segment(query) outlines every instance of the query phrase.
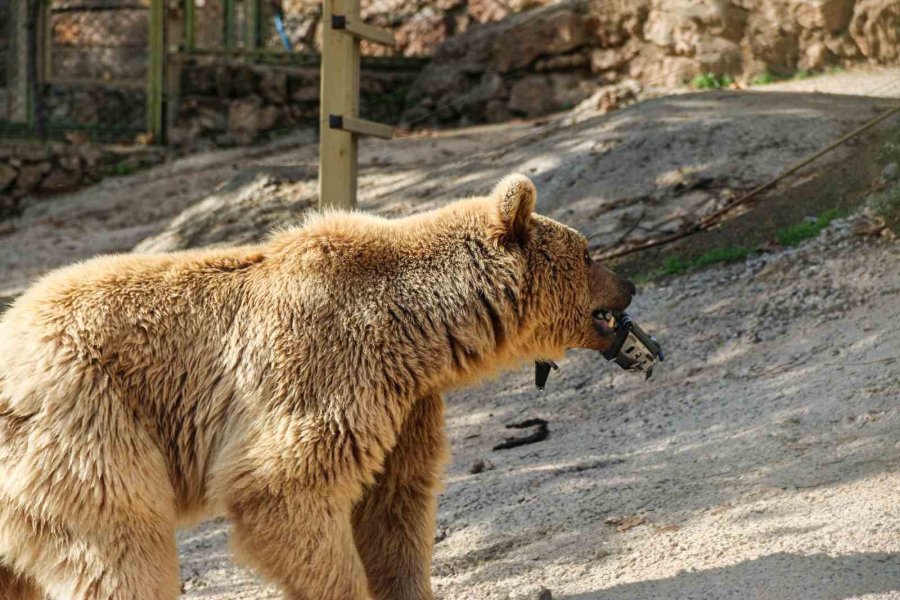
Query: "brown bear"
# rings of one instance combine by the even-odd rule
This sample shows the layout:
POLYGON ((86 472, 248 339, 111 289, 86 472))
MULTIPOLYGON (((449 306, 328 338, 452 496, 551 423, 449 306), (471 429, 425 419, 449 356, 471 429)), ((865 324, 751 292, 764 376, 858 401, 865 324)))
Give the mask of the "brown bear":
POLYGON ((5 600, 37 599, 44 594, 58 600, 174 600, 180 592, 175 530, 179 523, 215 515, 228 517, 237 554, 281 587, 289 598, 308 600, 430 600, 430 565, 438 487, 446 451, 441 393, 525 360, 558 358, 569 348, 606 349, 614 336, 599 313, 626 309, 635 287, 590 259, 585 238, 564 225, 533 213, 536 191, 526 176, 512 175, 501 181, 490 196, 459 201, 435 211, 392 221, 362 214, 330 213, 313 217, 302 227, 281 232, 262 245, 155 255, 106 256, 51 273, 24 295, 0 321, 0 595, 5 600))

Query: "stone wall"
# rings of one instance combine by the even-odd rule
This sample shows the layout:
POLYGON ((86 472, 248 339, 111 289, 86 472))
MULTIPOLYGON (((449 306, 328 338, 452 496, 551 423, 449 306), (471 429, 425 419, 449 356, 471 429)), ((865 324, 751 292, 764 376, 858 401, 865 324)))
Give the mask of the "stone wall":
MULTIPOLYGON (((546 4, 546 0, 361 0, 361 15, 366 22, 393 31, 395 42, 392 48, 364 42, 362 48, 364 54, 375 55, 431 56, 440 44, 476 25, 496 21, 528 7, 546 4)), ((309 51, 319 51, 322 25, 320 0, 283 0, 287 32, 297 49, 309 51)), ((280 46, 271 34, 269 44, 280 46)))
POLYGON ((90 128, 94 130, 93 136, 104 138, 109 141, 130 141, 139 133, 145 131, 147 120, 146 91, 142 89, 124 89, 99 85, 68 85, 54 84, 44 86, 42 100, 43 104, 42 109, 48 126, 58 129, 73 129, 90 128))
POLYGON ((513 117, 534 117, 570 108, 591 97, 614 106, 617 96, 633 94, 634 86, 678 87, 702 74, 729 75, 742 84, 766 72, 769 77, 788 77, 799 71, 815 71, 864 63, 900 63, 900 0, 568 0, 510 16, 498 22, 473 27, 439 45, 433 61, 411 88, 402 122, 412 125, 449 125, 500 121, 513 117))
POLYGON ((72 190, 97 181, 104 176, 112 174, 125 174, 140 168, 161 162, 166 157, 163 149, 152 147, 107 147, 90 144, 72 144, 61 142, 49 142, 30 141, 14 142, 8 141, 0 145, 0 220, 16 214, 19 200, 26 195, 48 195, 72 190))
MULTIPOLYGON (((193 64, 184 66, 175 122, 169 133, 170 143, 183 148, 249 143, 271 133, 301 125, 314 127, 318 121, 319 93, 319 67, 288 67, 268 65, 232 64, 193 64)), ((361 117, 392 125, 398 121, 403 109, 406 92, 419 73, 417 69, 373 70, 363 67, 361 81, 361 117)))

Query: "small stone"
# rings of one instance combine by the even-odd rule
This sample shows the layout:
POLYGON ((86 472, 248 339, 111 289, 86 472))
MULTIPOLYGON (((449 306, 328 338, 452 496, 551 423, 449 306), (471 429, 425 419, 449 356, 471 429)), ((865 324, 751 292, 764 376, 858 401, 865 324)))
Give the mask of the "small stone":
POLYGON ((469 470, 469 474, 478 474, 488 470, 492 470, 496 467, 490 461, 483 459, 477 459, 471 466, 469 470))
POLYGON ((542 587, 537 591, 533 594, 531 598, 533 600, 553 600, 553 596, 550 590, 546 588, 542 587))
POLYGON ((5 164, 0 164, 0 190, 6 189, 16 178, 18 174, 17 170, 9 165, 5 164))
POLYGON ((897 162, 892 162, 885 165, 881 171, 881 175, 885 180, 892 181, 897 179, 900 174, 900 166, 897 162))
POLYGON ((71 155, 61 156, 59 159, 59 163, 61 167, 67 171, 74 172, 79 172, 81 169, 81 162, 79 154, 73 154, 71 155))

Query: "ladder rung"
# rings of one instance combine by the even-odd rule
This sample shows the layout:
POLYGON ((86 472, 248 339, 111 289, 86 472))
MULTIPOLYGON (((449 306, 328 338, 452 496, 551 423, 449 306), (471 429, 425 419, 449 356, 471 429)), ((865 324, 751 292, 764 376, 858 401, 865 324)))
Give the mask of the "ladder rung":
POLYGON ((332 15, 332 28, 338 30, 343 30, 358 38, 364 39, 385 45, 394 46, 394 35, 389 31, 360 22, 349 21, 345 15, 332 15))
POLYGON ((329 126, 333 129, 338 129, 360 135, 364 135, 386 139, 392 139, 394 128, 391 126, 353 117, 349 117, 338 115, 329 115, 329 126))

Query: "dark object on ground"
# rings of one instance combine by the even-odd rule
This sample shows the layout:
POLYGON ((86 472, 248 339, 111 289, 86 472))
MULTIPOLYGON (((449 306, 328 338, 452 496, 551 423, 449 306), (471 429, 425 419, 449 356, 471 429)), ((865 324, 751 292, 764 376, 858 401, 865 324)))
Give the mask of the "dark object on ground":
POLYGON ((553 600, 553 596, 550 590, 546 588, 542 587, 533 595, 533 600, 553 600))
POLYGON ((548 421, 538 418, 533 418, 517 423, 512 423, 505 426, 509 429, 524 429, 532 427, 536 427, 535 431, 527 435, 519 437, 506 438, 503 442, 493 447, 493 450, 509 449, 524 445, 536 443, 545 440, 549 434, 548 421))
POLYGON ((483 459, 477 459, 471 466, 469 470, 469 474, 477 474, 481 473, 485 471, 493 470, 495 468, 494 464, 487 460, 483 459))

